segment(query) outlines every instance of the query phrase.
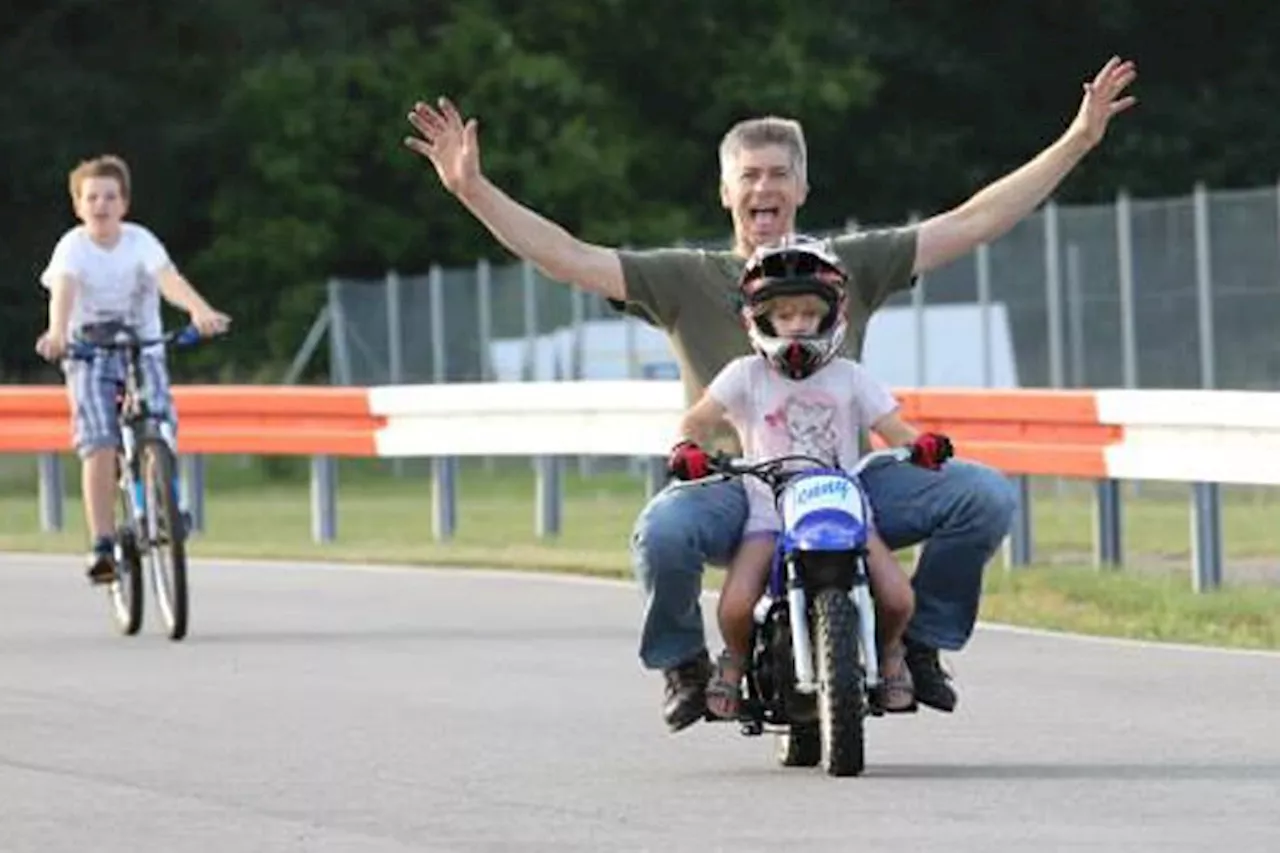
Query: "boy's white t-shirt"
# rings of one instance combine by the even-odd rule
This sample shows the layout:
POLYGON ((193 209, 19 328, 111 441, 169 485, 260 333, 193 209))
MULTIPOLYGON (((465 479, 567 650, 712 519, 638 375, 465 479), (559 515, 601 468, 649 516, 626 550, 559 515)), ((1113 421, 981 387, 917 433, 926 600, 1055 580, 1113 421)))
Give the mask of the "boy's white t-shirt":
MULTIPOLYGON (((726 416, 740 436, 744 458, 750 462, 785 454, 803 454, 827 461, 834 459, 848 471, 860 458, 860 432, 899 407, 891 392, 855 361, 838 357, 804 380, 790 380, 759 355, 741 356, 725 366, 709 385, 706 392, 726 408, 726 416)), ((745 479, 750 509, 744 536, 779 529, 771 492, 756 478, 745 479)))
POLYGON ((165 246, 150 230, 140 224, 123 222, 119 239, 113 247, 105 248, 93 242, 86 228, 82 225, 71 228, 60 238, 40 279, 45 289, 50 289, 58 276, 68 274, 77 278, 80 284, 67 331, 68 335, 85 323, 119 320, 132 325, 142 337, 158 337, 162 332, 158 272, 171 262, 165 246))

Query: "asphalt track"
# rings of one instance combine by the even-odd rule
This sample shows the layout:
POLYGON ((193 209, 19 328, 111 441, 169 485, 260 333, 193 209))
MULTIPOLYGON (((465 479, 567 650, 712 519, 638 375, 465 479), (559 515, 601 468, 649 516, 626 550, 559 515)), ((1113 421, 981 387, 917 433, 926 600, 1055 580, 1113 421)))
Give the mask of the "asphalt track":
POLYGON ((0 556, 0 852, 267 851, 576 850, 863 850, 968 853, 1035 850, 1275 851, 1280 845, 1280 656, 1097 641, 985 628, 953 663, 963 692, 960 710, 870 721, 867 775, 847 780, 773 765, 770 737, 744 739, 732 725, 700 725, 670 737, 658 718, 660 683, 635 660, 638 594, 630 585, 491 573, 201 562, 194 571, 192 636, 172 644, 150 623, 133 639, 114 635, 102 594, 88 587, 71 557, 0 556))

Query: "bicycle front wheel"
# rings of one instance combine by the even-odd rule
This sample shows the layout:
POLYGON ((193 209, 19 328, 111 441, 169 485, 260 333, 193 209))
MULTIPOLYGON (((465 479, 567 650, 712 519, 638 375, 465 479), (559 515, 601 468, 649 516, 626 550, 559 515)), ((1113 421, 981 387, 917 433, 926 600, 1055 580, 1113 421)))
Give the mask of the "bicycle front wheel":
POLYGON ((145 511, 146 559, 153 582, 157 606, 171 640, 181 640, 187 634, 189 610, 185 540, 186 533, 181 517, 175 485, 176 460, 169 446, 160 438, 144 440, 140 456, 146 503, 145 511))
POLYGON ((119 546, 115 578, 108 588, 108 594, 115 623, 121 633, 127 636, 135 635, 142 625, 144 592, 143 571, 139 553, 138 540, 132 525, 128 521, 132 516, 132 508, 124 490, 120 493, 122 518, 127 520, 117 528, 117 539, 119 546))

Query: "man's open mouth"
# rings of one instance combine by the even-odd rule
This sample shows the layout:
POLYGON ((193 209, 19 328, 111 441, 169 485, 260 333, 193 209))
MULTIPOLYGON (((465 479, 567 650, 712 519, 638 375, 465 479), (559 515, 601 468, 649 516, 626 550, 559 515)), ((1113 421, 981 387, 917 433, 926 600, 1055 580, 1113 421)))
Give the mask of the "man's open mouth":
POLYGON ((780 210, 776 207, 752 207, 749 211, 750 220, 752 224, 757 227, 766 227, 774 225, 778 220, 780 216, 780 210))

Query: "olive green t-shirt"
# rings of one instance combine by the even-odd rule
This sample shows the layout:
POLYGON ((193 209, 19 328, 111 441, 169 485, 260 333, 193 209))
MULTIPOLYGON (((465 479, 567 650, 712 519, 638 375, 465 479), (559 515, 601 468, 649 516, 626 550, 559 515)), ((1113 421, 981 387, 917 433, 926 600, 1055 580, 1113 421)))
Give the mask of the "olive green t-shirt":
MULTIPOLYGON (((673 347, 689 405, 696 401, 713 378, 732 359, 753 352, 738 312, 737 283, 746 260, 731 252, 694 249, 659 249, 642 251, 619 251, 627 295, 626 303, 610 303, 666 332, 673 347)), ((916 228, 907 226, 838 236, 827 241, 849 274, 847 309, 848 328, 843 352, 847 357, 859 360, 869 316, 893 294, 911 287, 916 248, 916 228)), ((736 436, 726 425, 715 437, 714 446, 738 452, 736 436)))

